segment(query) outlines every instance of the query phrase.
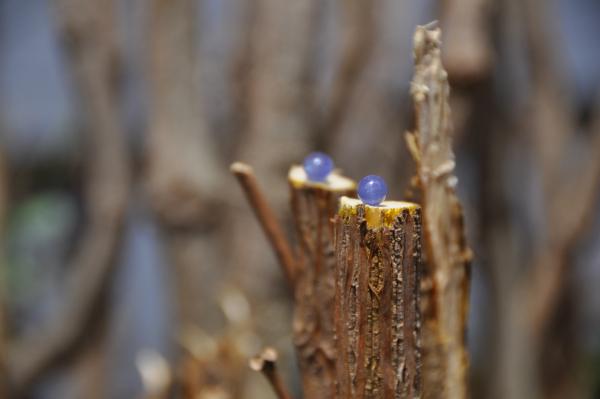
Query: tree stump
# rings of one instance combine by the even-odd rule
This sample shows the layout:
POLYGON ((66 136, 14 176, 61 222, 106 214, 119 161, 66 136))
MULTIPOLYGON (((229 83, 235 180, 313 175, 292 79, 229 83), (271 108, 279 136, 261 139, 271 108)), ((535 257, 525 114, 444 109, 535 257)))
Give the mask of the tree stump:
POLYGON ((418 398, 421 394, 421 372, 419 290, 421 247, 421 210, 419 205, 407 202, 385 201, 379 206, 364 205, 360 200, 342 197, 335 223, 335 245, 336 261, 334 307, 337 357, 336 368, 337 388, 335 398, 345 399, 352 398, 418 398))
POLYGON ((301 166, 292 166, 288 176, 291 192, 291 204, 298 244, 294 278, 295 310, 293 328, 294 342, 297 352, 305 399, 316 399, 333 398, 335 393, 335 364, 336 358, 333 315, 335 284, 335 266, 336 260, 333 247, 334 235, 331 220, 337 213, 339 200, 343 195, 355 195, 355 182, 333 171, 324 182, 310 182, 301 166))

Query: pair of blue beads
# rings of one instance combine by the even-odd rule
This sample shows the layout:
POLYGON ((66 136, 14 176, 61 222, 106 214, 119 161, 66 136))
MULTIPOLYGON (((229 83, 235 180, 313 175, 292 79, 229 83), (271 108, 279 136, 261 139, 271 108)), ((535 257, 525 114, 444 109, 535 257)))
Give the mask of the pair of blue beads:
MULTIPOLYGON (((358 195, 363 203, 373 206, 377 206, 386 199, 388 191, 386 183, 380 176, 374 175, 369 175, 364 177, 359 181, 358 188, 358 195)), ((319 152, 310 153, 304 160, 303 167, 310 181, 319 182, 325 181, 327 177, 332 171, 334 167, 333 160, 326 154, 319 152)))

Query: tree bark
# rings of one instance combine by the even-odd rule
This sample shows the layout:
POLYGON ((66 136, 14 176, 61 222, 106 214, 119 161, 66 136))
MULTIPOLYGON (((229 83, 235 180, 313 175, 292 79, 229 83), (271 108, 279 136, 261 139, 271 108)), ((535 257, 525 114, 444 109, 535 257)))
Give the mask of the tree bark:
POLYGON ((335 219, 335 251, 337 260, 334 314, 338 360, 336 364, 336 376, 338 384, 336 398, 419 398, 422 390, 421 374, 419 291, 421 246, 421 211, 419 206, 413 203, 388 201, 377 207, 366 206, 358 200, 345 197, 341 199, 339 214, 335 219))
POLYGON ((309 399, 332 398, 335 393, 335 332, 333 325, 335 259, 333 249, 334 234, 331 219, 337 212, 339 199, 345 195, 355 195, 355 181, 342 176, 336 171, 332 172, 325 182, 310 182, 301 166, 293 166, 287 174, 291 192, 291 205, 299 244, 294 257, 289 259, 289 244, 271 209, 268 205, 258 187, 252 168, 242 163, 234 163, 231 169, 238 179, 278 259, 295 297, 295 310, 293 332, 302 378, 304 398, 309 399))
POLYGON ((335 393, 335 336, 333 315, 335 280, 335 259, 333 247, 334 235, 331 220, 337 212, 339 199, 345 195, 355 195, 355 183, 351 180, 334 173, 323 183, 315 183, 307 180, 304 170, 299 165, 291 168, 288 176, 291 192, 291 204, 298 241, 297 262, 297 270, 295 282, 295 311, 293 327, 294 340, 301 370, 304 395, 305 399, 333 398, 335 393))
POLYGON ((417 28, 414 39, 415 71, 412 88, 412 94, 415 105, 417 131, 407 136, 407 142, 417 166, 417 176, 422 198, 424 222, 424 239, 426 259, 422 286, 424 299, 422 305, 424 320, 423 328, 424 376, 424 398, 462 399, 467 397, 468 376, 468 358, 465 346, 466 326, 468 314, 469 270, 471 253, 465 241, 462 211, 461 205, 455 193, 454 158, 451 146, 451 128, 447 74, 441 63, 441 33, 439 29, 427 26, 417 28))

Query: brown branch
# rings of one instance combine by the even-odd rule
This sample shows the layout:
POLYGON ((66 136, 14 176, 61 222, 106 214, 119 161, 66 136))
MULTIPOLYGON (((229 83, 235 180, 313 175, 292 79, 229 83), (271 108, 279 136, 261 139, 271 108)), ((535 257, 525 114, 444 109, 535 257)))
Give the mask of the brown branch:
MULTIPOLYGON (((310 151, 312 140, 310 98, 310 87, 306 81, 309 74, 307 67, 315 61, 312 57, 315 15, 322 2, 311 0, 296 2, 283 2, 279 0, 251 0, 254 7, 251 23, 252 45, 249 75, 247 79, 248 87, 241 94, 248 97, 240 100, 249 106, 247 130, 239 132, 239 151, 236 158, 252 165, 265 187, 269 187, 269 200, 272 207, 277 213, 283 211, 288 203, 288 191, 285 184, 279 184, 285 177, 286 168, 291 160, 299 160, 310 151), (264 152, 268 148, 268 157, 264 152)), ((248 225, 248 216, 231 220, 231 240, 234 248, 254 248, 262 239, 257 226, 248 225)), ((247 257, 247 250, 231 253, 230 260, 234 266, 231 272, 247 292, 262 292, 266 287, 264 281, 248 278, 253 274, 244 261, 240 262, 239 256, 247 257)), ((251 266, 253 270, 267 263, 271 254, 250 251, 254 259, 251 266)), ((295 270, 289 267, 286 275, 295 270)))
POLYGON ((407 141, 417 167, 417 175, 422 196, 424 237, 426 268, 423 278, 425 286, 431 287, 424 295, 427 306, 423 308, 424 398, 435 398, 462 399, 467 397, 467 378, 468 360, 465 345, 466 327, 468 308, 469 265, 471 253, 466 243, 461 205, 455 193, 454 158, 451 146, 451 128, 449 103, 449 86, 446 72, 441 63, 441 31, 431 26, 417 27, 414 39, 415 71, 412 87, 412 93, 416 114, 416 132, 407 136, 407 141))
POLYGON ((252 168, 248 165, 238 162, 231 164, 230 170, 235 175, 245 194, 260 224, 263 229, 282 268, 285 276, 291 288, 294 288, 296 273, 296 265, 291 248, 279 223, 273 211, 268 204, 258 185, 257 181, 252 168))
POLYGON ((572 137, 576 130, 573 117, 574 113, 567 99, 567 83, 562 71, 559 52, 556 46, 558 35, 553 29, 557 21, 556 16, 551 12, 552 7, 542 0, 528 0, 523 2, 522 25, 526 33, 525 38, 528 48, 529 64, 531 68, 532 94, 530 100, 530 111, 524 117, 531 125, 526 127, 532 135, 535 158, 539 166, 542 178, 542 186, 544 198, 552 198, 560 184, 555 184, 561 176, 562 157, 565 153, 564 149, 570 145, 572 137))
POLYGON ((12 345, 9 355, 9 364, 12 381, 18 391, 24 391, 43 374, 71 353, 88 333, 100 313, 96 307, 101 303, 114 264, 122 233, 128 193, 128 169, 124 135, 119 120, 116 105, 116 41, 114 37, 114 11, 111 7, 92 0, 63 0, 58 2, 57 14, 61 19, 64 39, 68 46, 88 119, 87 154, 89 176, 86 180, 85 192, 87 215, 87 226, 74 257, 66 285, 64 303, 57 317, 31 336, 25 337, 12 345))
POLYGON ((6 153, 4 147, 0 145, 0 259, 2 263, 2 267, 0 267, 0 275, 2 279, 0 286, 0 397, 9 397, 9 379, 7 359, 8 349, 8 334, 9 330, 7 314, 7 307, 6 264, 6 249, 5 244, 7 215, 9 206, 9 179, 10 173, 6 157, 6 153))
POLYGON ((596 121, 592 126, 593 136, 588 147, 591 151, 580 165, 580 171, 569 173, 563 180, 562 189, 551 199, 549 206, 550 210, 548 220, 555 221, 550 231, 550 238, 546 250, 541 252, 533 262, 533 268, 531 272, 531 284, 524 288, 531 293, 529 315, 534 337, 541 337, 554 310, 565 282, 574 251, 597 209, 598 199, 600 195, 600 105, 597 109, 596 121), (572 173, 577 173, 578 179, 572 179, 572 173))
MULTIPOLYGON (((239 25, 239 35, 233 62, 231 77, 233 84, 233 109, 231 117, 234 121, 234 126, 238 133, 247 131, 249 125, 252 107, 251 95, 252 81, 252 71, 255 63, 254 54, 257 41, 258 3, 259 0, 250 0, 244 3, 241 19, 239 25)), ((241 139, 232 144, 232 152, 235 153, 239 152, 239 146, 241 139)))
POLYGON ((214 206, 219 203, 219 184, 223 179, 223 173, 216 158, 217 151, 209 133, 199 92, 196 19, 197 2, 193 0, 152 0, 149 5, 150 16, 148 77, 150 90, 150 103, 147 159, 149 188, 153 207, 164 224, 170 227, 188 227, 212 221, 215 217, 214 206))
POLYGON ((283 2, 279 0, 256 0, 256 9, 254 19, 252 66, 248 91, 248 102, 250 109, 248 129, 242 137, 238 158, 252 165, 270 190, 270 195, 276 209, 280 209, 286 202, 287 192, 284 186, 275 185, 285 176, 285 168, 291 159, 301 159, 312 147, 310 96, 311 86, 306 83, 311 63, 315 61, 311 56, 314 50, 315 17, 322 2, 315 0, 309 0, 297 2, 283 2), (265 148, 270 148, 269 156, 265 158, 265 148))
POLYGON ((222 268, 211 260, 222 256, 221 249, 213 243, 218 239, 217 226, 223 223, 222 206, 224 171, 218 157, 219 153, 208 125, 202 99, 199 75, 201 64, 198 54, 198 10, 201 3, 195 0, 152 0, 146 2, 148 11, 147 40, 147 81, 149 93, 148 127, 146 153, 146 181, 152 208, 159 220, 168 252, 168 259, 176 288, 176 311, 180 326, 199 322, 215 294, 216 286, 205 275, 215 276, 222 268))
POLYGON ((275 392, 278 399, 292 399, 292 398, 285 386, 276 366, 278 355, 277 351, 273 348, 267 347, 258 355, 250 359, 249 366, 252 370, 260 372, 263 374, 270 384, 275 392))
POLYGON ((326 181, 317 183, 310 181, 301 166, 292 166, 288 174, 291 198, 291 208, 298 242, 297 249, 297 271, 294 304, 293 340, 295 345, 301 374, 304 399, 316 399, 334 397, 336 392, 335 375, 336 352, 335 347, 334 312, 335 260, 333 249, 334 236, 330 220, 337 214, 340 197, 345 196, 355 196, 356 183, 335 171, 330 174, 326 181))
POLYGON ((350 105, 360 79, 366 69, 375 45, 377 24, 375 16, 376 2, 357 0, 345 0, 336 2, 342 13, 342 33, 343 41, 342 53, 336 76, 331 91, 331 95, 328 102, 325 106, 325 112, 322 118, 322 122, 318 128, 318 133, 329 140, 325 147, 329 147, 334 143, 336 143, 341 125, 350 109, 350 105))
POLYGON ((334 310, 337 356, 336 367, 339 398, 373 399, 388 398, 419 398, 423 389, 421 374, 421 327, 419 305, 419 284, 421 264, 421 208, 416 204, 404 202, 386 201, 381 206, 373 207, 363 204, 360 200, 343 197, 340 202, 340 210, 334 221, 336 238, 335 306, 334 310))
POLYGON ((492 5, 489 0, 443 0, 441 4, 441 21, 445 38, 443 60, 452 81, 462 83, 470 83, 481 80, 490 74, 493 63, 490 25, 490 9, 492 5))
POLYGON ((570 153, 564 149, 577 144, 578 136, 573 110, 565 99, 564 92, 567 85, 561 70, 560 58, 553 43, 556 43, 556 32, 552 29, 556 17, 544 3, 538 0, 529 0, 524 3, 525 14, 522 22, 525 28, 532 69, 533 93, 531 97, 531 111, 527 118, 531 124, 528 128, 533 134, 534 146, 542 180, 543 196, 545 203, 548 239, 537 243, 529 277, 521 287, 528 297, 529 305, 527 312, 528 324, 534 338, 541 339, 560 297, 572 259, 572 253, 583 233, 595 210, 600 189, 600 106, 596 105, 596 118, 591 127, 592 137, 587 148, 592 150, 578 162, 565 162, 565 158, 570 153), (577 165, 567 170, 564 165, 577 165))
POLYGON ((295 299, 294 324, 294 344, 298 354, 304 397, 308 399, 331 397, 335 394, 335 334, 333 324, 333 308, 335 261, 333 254, 333 234, 330 222, 332 217, 337 213, 338 201, 341 196, 355 194, 355 182, 341 175, 336 171, 332 172, 325 182, 314 183, 308 179, 302 167, 293 165, 288 174, 288 180, 290 187, 292 212, 299 244, 295 259, 274 215, 259 189, 252 169, 247 165, 237 162, 231 166, 232 172, 236 175, 284 270, 290 276, 295 299))

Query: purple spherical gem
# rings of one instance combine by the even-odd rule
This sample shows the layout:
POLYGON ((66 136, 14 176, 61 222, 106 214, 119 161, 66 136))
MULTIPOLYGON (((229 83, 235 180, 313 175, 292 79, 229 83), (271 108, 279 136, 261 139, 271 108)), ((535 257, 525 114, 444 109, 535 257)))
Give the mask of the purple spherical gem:
POLYGON ((308 177, 311 181, 319 182, 324 181, 333 169, 334 165, 332 159, 326 154, 319 152, 313 152, 307 156, 304 160, 303 165, 305 171, 308 177))
POLYGON ((377 206, 384 201, 388 192, 387 186, 384 180, 380 176, 374 175, 368 175, 361 179, 358 185, 358 195, 362 202, 369 205, 373 206, 377 206))

